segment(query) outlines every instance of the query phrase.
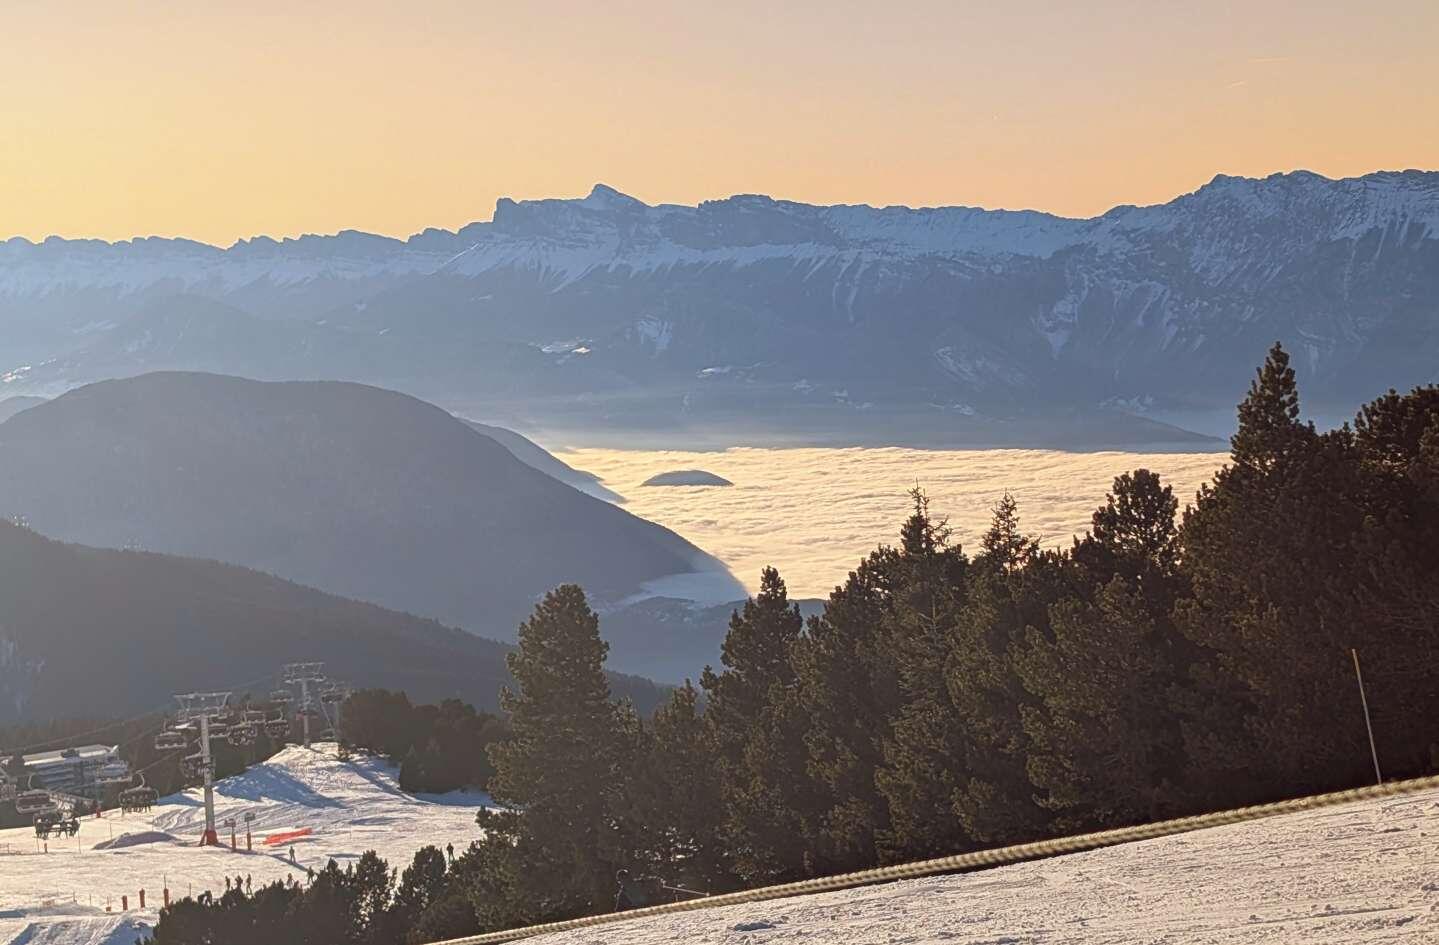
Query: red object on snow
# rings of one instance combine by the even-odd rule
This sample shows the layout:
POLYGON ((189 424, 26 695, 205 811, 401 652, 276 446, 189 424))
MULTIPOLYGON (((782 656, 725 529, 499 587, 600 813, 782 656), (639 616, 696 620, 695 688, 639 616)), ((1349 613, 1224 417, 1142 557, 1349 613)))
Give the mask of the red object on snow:
POLYGON ((267 846, 272 846, 282 844, 295 839, 312 835, 312 828, 304 828, 298 830, 269 835, 264 838, 263 843, 267 846))

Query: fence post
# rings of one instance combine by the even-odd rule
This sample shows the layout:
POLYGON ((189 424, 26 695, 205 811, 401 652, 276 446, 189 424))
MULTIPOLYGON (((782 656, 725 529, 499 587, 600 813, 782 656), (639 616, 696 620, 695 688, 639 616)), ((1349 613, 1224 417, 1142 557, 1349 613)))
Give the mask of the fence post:
POLYGON ((1351 654, 1353 659, 1356 676, 1361 697, 1361 701, 1376 779, 1376 784, 1383 784, 1372 727, 1360 666, 1357 649, 1351 648, 1351 654))

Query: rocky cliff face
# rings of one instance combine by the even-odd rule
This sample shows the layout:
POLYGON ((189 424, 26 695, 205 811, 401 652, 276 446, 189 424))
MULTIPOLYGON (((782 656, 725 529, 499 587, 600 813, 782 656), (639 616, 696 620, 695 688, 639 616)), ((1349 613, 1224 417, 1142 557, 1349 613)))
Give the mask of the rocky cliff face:
POLYGON ((688 206, 649 206, 601 185, 579 200, 500 201, 492 222, 394 240, 354 232, 284 241, 254 240, 224 250, 182 241, 0 243, 0 345, 12 362, 0 367, 10 391, 50 393, 96 378, 163 368, 206 368, 269 377, 336 377, 382 383, 452 402, 524 404, 531 420, 575 410, 601 425, 689 424, 756 414, 814 424, 863 424, 865 413, 928 418, 919 424, 963 424, 1028 412, 1228 408, 1240 394, 1267 345, 1281 339, 1293 351, 1309 401, 1350 404, 1385 388, 1436 379, 1439 346, 1439 173, 1409 171, 1335 181, 1302 172, 1257 180, 1222 177, 1165 205, 1118 208, 1090 220, 968 208, 819 207, 748 195, 688 206))

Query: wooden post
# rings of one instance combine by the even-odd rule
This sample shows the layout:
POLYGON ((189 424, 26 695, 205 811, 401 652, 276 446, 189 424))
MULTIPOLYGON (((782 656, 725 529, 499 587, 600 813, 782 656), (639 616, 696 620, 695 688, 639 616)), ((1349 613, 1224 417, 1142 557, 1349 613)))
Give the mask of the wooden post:
POLYGON ((1351 647, 1351 654, 1353 659, 1355 671, 1361 697, 1361 701, 1376 779, 1376 784, 1382 784, 1382 777, 1367 702, 1357 650, 1351 647))

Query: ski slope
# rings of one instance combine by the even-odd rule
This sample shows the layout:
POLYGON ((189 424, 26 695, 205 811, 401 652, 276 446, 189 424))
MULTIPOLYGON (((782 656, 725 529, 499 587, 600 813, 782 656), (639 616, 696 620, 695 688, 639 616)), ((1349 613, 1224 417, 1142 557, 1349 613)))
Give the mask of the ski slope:
POLYGON ((531 939, 534 945, 885 945, 1120 945, 1378 945, 1439 943, 1439 790, 1427 793, 1284 816, 984 871, 636 920, 531 939))
POLYGON ((43 845, 30 827, 0 830, 0 945, 132 945, 156 920, 166 886, 174 899, 208 890, 218 896, 225 891, 225 877, 248 876, 255 886, 292 878, 303 883, 308 868, 320 869, 333 857, 342 867, 372 849, 397 869, 407 866, 416 850, 425 845, 465 847, 476 835, 475 814, 488 800, 483 794, 412 795, 399 790, 396 769, 382 761, 363 757, 340 763, 332 743, 306 749, 291 745, 270 760, 216 784, 216 822, 235 819, 239 852, 229 849, 229 828, 219 827, 224 847, 198 847, 205 817, 199 790, 166 797, 148 814, 106 813, 102 819, 85 818, 76 838, 56 838, 43 845), (311 835, 270 847, 263 844, 264 837, 309 828, 311 835), (245 852, 244 814, 252 814, 253 852, 245 852), (120 914, 121 896, 129 896, 129 913, 120 914), (146 909, 137 908, 141 888, 147 892, 146 909))

